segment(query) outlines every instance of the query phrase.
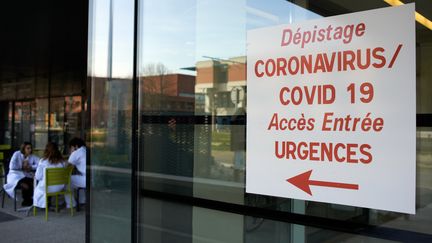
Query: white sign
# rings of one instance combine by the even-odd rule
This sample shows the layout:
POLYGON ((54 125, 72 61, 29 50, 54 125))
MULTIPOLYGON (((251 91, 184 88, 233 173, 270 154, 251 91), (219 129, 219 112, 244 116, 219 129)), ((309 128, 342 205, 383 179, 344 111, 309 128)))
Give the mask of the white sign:
POLYGON ((247 75, 248 81, 247 150, 247 169, 246 192, 289 198, 333 203, 415 214, 416 107, 415 90, 416 85, 415 70, 415 40, 414 3, 398 7, 392 7, 254 30, 248 31, 247 75))

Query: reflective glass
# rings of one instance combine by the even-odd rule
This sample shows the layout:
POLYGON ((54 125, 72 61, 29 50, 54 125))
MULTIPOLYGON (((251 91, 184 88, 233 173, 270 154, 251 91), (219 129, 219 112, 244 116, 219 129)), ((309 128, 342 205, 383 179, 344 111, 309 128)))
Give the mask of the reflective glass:
POLYGON ((141 242, 192 242, 196 243, 201 242, 230 242, 234 243, 241 242, 249 243, 286 242, 379 242, 397 242, 399 241, 388 240, 367 236, 345 233, 313 227, 287 223, 266 219, 240 215, 231 213, 169 202, 162 201, 149 198, 143 198, 141 207, 142 207, 143 220, 138 225, 139 229, 142 233, 141 242))
POLYGON ((35 142, 33 145, 35 151, 41 153, 42 153, 48 140, 49 115, 49 109, 48 104, 49 106, 48 98, 43 98, 45 99, 36 99, 36 108, 35 129, 35 142))
MULTIPOLYGON (((389 6, 383 1, 349 2, 329 0, 321 1, 284 1, 280 0, 264 1, 253 0, 233 1, 166 1, 140 0, 139 11, 138 35, 139 41, 138 59, 139 97, 139 187, 138 203, 145 203, 145 191, 154 191, 257 207, 340 220, 357 222, 372 225, 383 225, 392 228, 431 235, 431 201, 432 172, 429 167, 430 159, 430 128, 417 128, 417 215, 408 215, 378 210, 249 194, 245 193, 245 160, 247 93, 246 70, 246 32, 252 29, 290 23, 389 6)), ((432 108, 430 82, 431 42, 431 30, 417 23, 416 27, 417 57, 417 114, 430 114, 432 108)), ((416 9, 430 19, 430 3, 420 3, 416 9)), ((148 222, 152 216, 143 208, 139 213, 141 222, 148 222)), ((184 218, 195 224, 205 222, 191 216, 193 209, 184 218)), ((143 230, 142 239, 147 239, 143 230)), ((242 233, 241 239, 248 238, 242 233)), ((168 224, 177 224, 175 220, 168 224)))
POLYGON ((91 115, 90 144, 91 166, 90 171, 91 176, 90 189, 90 213, 89 224, 90 242, 131 242, 131 191, 132 101, 133 40, 134 0, 118 1, 92 0, 90 4, 89 57, 89 74, 91 78, 91 115))

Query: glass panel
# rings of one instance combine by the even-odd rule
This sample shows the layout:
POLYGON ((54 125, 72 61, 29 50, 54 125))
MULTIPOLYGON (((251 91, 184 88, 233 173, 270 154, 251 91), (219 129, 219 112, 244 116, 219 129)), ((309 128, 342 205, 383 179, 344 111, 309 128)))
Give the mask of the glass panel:
POLYGON ((14 117, 14 133, 13 146, 15 149, 19 148, 22 143, 26 141, 34 143, 34 131, 35 127, 34 118, 34 110, 33 110, 35 106, 34 102, 15 102, 14 117))
MULTIPOLYGON (((64 137, 65 145, 69 141, 74 137, 81 137, 82 131, 82 96, 66 96, 65 99, 65 116, 64 133, 64 137)), ((68 146, 65 146, 65 150, 64 153, 67 154, 69 153, 68 146)))
POLYGON ((29 99, 34 98, 35 94, 34 83, 34 79, 32 78, 21 78, 23 79, 19 79, 18 82, 15 83, 17 92, 17 99, 29 99))
MULTIPOLYGON (((431 190, 432 184, 432 180, 429 179, 432 173, 428 165, 432 159, 428 155, 432 150, 430 143, 430 128, 427 127, 417 128, 417 152, 416 214, 410 215, 379 210, 352 207, 339 205, 314 202, 307 202, 305 210, 305 214, 336 219, 344 220, 348 219, 373 225, 383 225, 393 228, 428 234, 432 232, 430 227, 425 227, 425 225, 432 225, 432 218, 428 217, 432 211, 430 207, 432 204, 431 190)), ((431 81, 430 68, 426 68, 431 63, 432 48, 430 50, 432 31, 424 26, 416 22, 416 53, 417 103, 417 114, 430 114, 432 109, 431 90, 430 85, 431 81)), ((390 6, 384 2, 366 2, 352 3, 337 1, 325 0, 327 1, 309 1, 309 8, 324 15, 328 16, 372 9, 382 7, 390 6)), ((417 2, 415 10, 431 20, 430 10, 432 6, 430 2, 417 2)), ((397 191, 389 192, 390 193, 397 193, 397 191)))
MULTIPOLYGON (((429 29, 422 25, 417 22, 416 25, 416 62, 417 70, 416 68, 417 82, 417 113, 424 113, 432 114, 432 97, 431 93, 432 87, 432 69, 430 68, 432 65, 432 30, 429 29)), ((427 2, 417 1, 416 6, 416 10, 430 20, 432 19, 431 8, 432 2, 427 2)))
POLYGON ((78 78, 76 73, 74 72, 64 72, 54 73, 51 80, 51 96, 60 96, 73 95, 77 95, 81 94, 82 84, 82 80, 78 78))
POLYGON ((58 144, 60 151, 64 151, 64 144, 65 146, 64 139, 64 120, 65 100, 62 96, 58 98, 50 98, 49 103, 50 109, 49 118, 48 116, 50 128, 49 129, 49 140, 58 144))
POLYGON ((38 97, 48 97, 49 91, 49 84, 48 75, 45 73, 40 73, 36 80, 35 89, 35 96, 38 97))
POLYGON ((35 142, 33 146, 36 153, 41 154, 42 154, 46 144, 48 141, 48 133, 49 119, 48 100, 47 98, 45 99, 36 99, 36 109, 35 130, 35 142))
POLYGON ((11 145, 12 122, 12 102, 0 102, 0 144, 6 144, 11 145))
POLYGON ((398 241, 385 240, 372 237, 339 232, 312 227, 247 216, 212 210, 199 207, 195 207, 147 198, 143 198, 141 203, 143 219, 138 226, 142 234, 140 242, 229 242, 235 243, 240 242, 250 243, 271 242, 279 243, 286 242, 393 242, 398 241))
POLYGON ((140 99, 140 185, 141 190, 154 190, 233 203, 243 204, 255 203, 254 206, 269 207, 277 203, 290 203, 285 199, 270 199, 249 195, 245 196, 244 190, 246 127, 246 33, 248 29, 321 17, 292 3, 281 1, 264 2, 254 1, 208 1, 198 4, 194 1, 190 1, 168 4, 164 1, 142 1, 140 12, 140 51, 139 55, 140 99), (224 18, 219 17, 223 11, 224 18))
POLYGON ((119 1, 93 0, 90 3, 89 42, 89 74, 91 78, 91 114, 90 147, 91 160, 90 221, 90 242, 131 242, 131 157, 132 113, 132 90, 134 19, 134 0, 119 1))
POLYGON ((11 81, 13 80, 2 80, 2 82, 0 84, 0 100, 14 100, 16 97, 16 85, 11 81))
MULTIPOLYGON (((144 196, 148 190, 266 208, 334 219, 358 222, 373 225, 384 225, 392 228, 430 234, 432 222, 430 216, 432 202, 431 191, 432 184, 430 166, 430 128, 420 128, 417 133, 417 215, 408 215, 369 209, 248 194, 244 193, 245 155, 245 121, 247 105, 246 62, 246 30, 291 23, 333 15, 354 12, 388 6, 384 1, 348 2, 331 0, 317 1, 284 1, 280 0, 264 1, 253 0, 233 1, 189 1, 175 2, 148 0, 141 0, 139 12, 139 101, 140 146, 139 163, 139 204, 146 200, 144 196)), ((432 109, 430 64, 432 32, 417 22, 416 26, 417 58, 417 113, 430 114, 432 109)), ((417 10, 430 19, 431 3, 417 4, 417 10)), ((140 211, 140 222, 148 222, 150 215, 140 211)), ((204 222, 192 217, 192 224, 204 222)))

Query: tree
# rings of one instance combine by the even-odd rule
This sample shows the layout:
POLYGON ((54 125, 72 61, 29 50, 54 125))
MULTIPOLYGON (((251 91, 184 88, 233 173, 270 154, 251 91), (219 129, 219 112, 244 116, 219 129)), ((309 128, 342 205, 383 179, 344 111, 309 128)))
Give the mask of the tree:
POLYGON ((165 89, 167 88, 168 84, 166 81, 166 76, 172 72, 162 63, 149 63, 142 68, 142 75, 140 79, 140 83, 142 87, 142 93, 144 94, 142 97, 142 103, 147 108, 141 107, 148 111, 156 109, 160 111, 162 109, 163 97, 165 93, 165 89))
POLYGON ((170 74, 171 72, 165 64, 158 62, 160 63, 150 63, 144 66, 142 70, 143 77, 142 78, 144 87, 146 92, 155 94, 160 93, 158 94, 163 95, 166 88, 166 84, 165 79, 166 75, 170 74))

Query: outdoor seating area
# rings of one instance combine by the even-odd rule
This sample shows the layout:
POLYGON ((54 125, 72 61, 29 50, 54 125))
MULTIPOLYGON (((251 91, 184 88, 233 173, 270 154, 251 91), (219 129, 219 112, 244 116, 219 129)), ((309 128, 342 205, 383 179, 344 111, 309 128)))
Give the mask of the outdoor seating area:
POLYGON ((79 139, 72 139, 71 144, 72 153, 68 158, 64 157, 59 150, 57 144, 51 142, 47 143, 42 159, 32 154, 32 145, 28 143, 23 143, 20 149, 11 155, 11 148, 7 145, 0 145, 0 198, 1 202, 0 217, 0 234, 11 241, 15 240, 19 242, 47 242, 47 237, 55 242, 83 242, 85 234, 85 210, 79 210, 80 202, 85 203, 85 190, 83 180, 85 168, 85 146, 74 147, 74 140, 81 144, 85 144, 79 139), (73 154, 74 150, 81 151, 73 154), (82 198, 78 197, 80 193, 82 198))
MULTIPOLYGON (((39 243, 54 242, 73 243, 85 241, 85 205, 80 212, 75 211, 72 217, 69 209, 63 208, 55 212, 54 208, 49 209, 49 217, 47 222, 45 219, 44 209, 37 209, 37 213, 34 217, 32 210, 27 207, 24 208, 20 207, 21 201, 16 202, 18 206, 17 211, 14 211, 14 201, 6 196, 5 200, 4 207, 0 209, 0 233, 2 239, 7 239, 7 242, 30 242, 39 243)), ((19 189, 17 192, 17 199, 21 198, 19 189)))
MULTIPOLYGON (((54 242, 84 242, 85 234, 85 207, 81 211, 68 209, 59 205, 64 198, 60 195, 51 195, 51 206, 44 209, 31 206, 21 207, 21 190, 15 190, 17 200, 11 199, 3 189, 0 194, 2 205, 0 209, 0 234, 10 242, 47 242, 47 238, 54 242)), ((52 185, 57 183, 66 184, 70 184, 70 168, 63 169, 51 168, 51 171, 56 170, 57 174, 52 182, 46 185, 52 185)), ((4 179, 2 178, 1 188, 3 188, 4 179)), ((4 166, 0 166, 2 170, 4 166)))

